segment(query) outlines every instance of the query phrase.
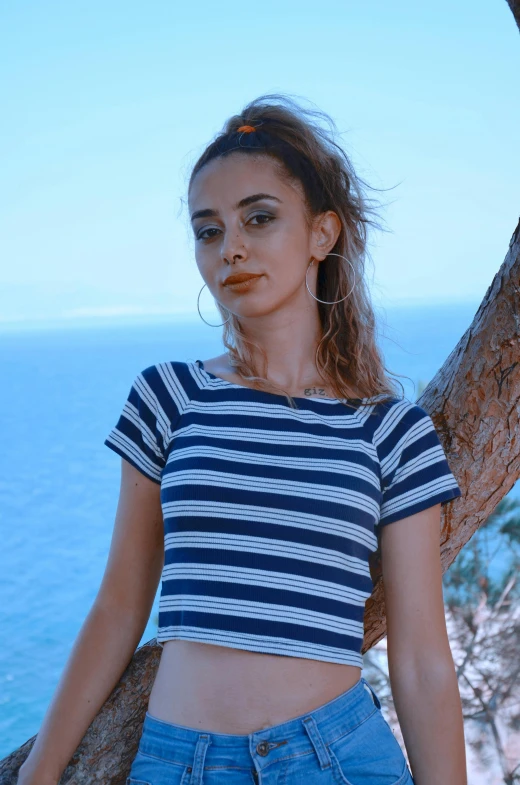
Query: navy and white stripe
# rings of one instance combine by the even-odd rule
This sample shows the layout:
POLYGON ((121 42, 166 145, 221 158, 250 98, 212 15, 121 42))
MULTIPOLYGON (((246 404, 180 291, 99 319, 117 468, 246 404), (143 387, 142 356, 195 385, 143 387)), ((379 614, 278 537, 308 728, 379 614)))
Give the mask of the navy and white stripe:
POLYGON ((160 486, 165 536, 165 555, 159 611, 158 643, 177 638, 248 650, 362 666, 363 621, 365 604, 373 589, 368 558, 377 548, 380 527, 461 495, 429 414, 408 399, 369 399, 370 406, 347 407, 335 398, 295 398, 298 409, 290 407, 285 396, 252 389, 217 377, 196 363, 175 361, 149 366, 136 377, 120 417, 104 443, 160 486))

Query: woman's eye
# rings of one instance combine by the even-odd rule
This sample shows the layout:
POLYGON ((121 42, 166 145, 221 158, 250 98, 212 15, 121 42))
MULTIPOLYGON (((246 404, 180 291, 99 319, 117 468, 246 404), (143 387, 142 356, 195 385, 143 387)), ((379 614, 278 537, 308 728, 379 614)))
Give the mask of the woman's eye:
MULTIPOLYGON (((274 216, 266 214, 255 214, 250 218, 248 223, 250 223, 254 226, 264 226, 268 224, 274 220, 274 216), (257 220, 257 223, 251 223, 256 220, 257 220)), ((215 227, 209 227, 201 230, 196 236, 196 240, 209 240, 213 239, 216 235, 210 233, 221 231, 215 227)))
POLYGON ((271 221, 275 219, 271 216, 267 214, 256 214, 249 220, 253 221, 255 219, 268 219, 266 220, 261 220, 259 224, 256 225, 264 225, 271 222, 271 221))
POLYGON ((211 239, 215 235, 211 235, 208 237, 204 237, 204 235, 208 232, 217 231, 219 230, 214 227, 210 227, 199 232, 196 237, 197 240, 211 239))

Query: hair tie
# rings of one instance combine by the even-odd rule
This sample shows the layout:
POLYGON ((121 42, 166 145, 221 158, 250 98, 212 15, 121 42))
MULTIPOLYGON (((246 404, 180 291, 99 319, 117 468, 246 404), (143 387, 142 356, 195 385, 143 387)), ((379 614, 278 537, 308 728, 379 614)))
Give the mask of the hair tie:
POLYGON ((256 131, 256 128, 250 125, 243 125, 238 128, 237 131, 238 132, 250 133, 256 131))

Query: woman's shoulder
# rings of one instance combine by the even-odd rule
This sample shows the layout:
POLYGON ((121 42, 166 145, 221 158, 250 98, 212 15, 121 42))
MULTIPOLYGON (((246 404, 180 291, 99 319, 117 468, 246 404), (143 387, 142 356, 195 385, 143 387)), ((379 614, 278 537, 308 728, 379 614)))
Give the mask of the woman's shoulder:
POLYGON ((406 396, 399 396, 388 394, 381 394, 368 399, 373 405, 373 413, 382 421, 395 424, 404 418, 407 422, 417 420, 429 416, 426 410, 406 396))
POLYGON ((182 377, 192 372, 193 362, 173 359, 174 360, 165 360, 149 365, 140 371, 138 375, 143 377, 146 381, 153 382, 165 378, 169 378, 173 375, 182 377))
POLYGON ((193 362, 173 359, 161 361, 147 366, 137 374, 134 384, 141 392, 142 396, 151 395, 161 404, 165 404, 168 399, 173 399, 178 410, 183 410, 201 386, 201 382, 197 374, 197 366, 193 362))
POLYGON ((418 404, 405 396, 388 396, 381 400, 380 407, 384 415, 390 415, 395 419, 400 419, 405 416, 409 419, 418 419, 430 416, 428 412, 418 404))
POLYGON ((394 396, 383 401, 374 408, 376 422, 373 436, 376 443, 386 441, 391 442, 402 439, 419 438, 423 435, 436 429, 430 414, 424 408, 407 397, 398 397, 394 396))

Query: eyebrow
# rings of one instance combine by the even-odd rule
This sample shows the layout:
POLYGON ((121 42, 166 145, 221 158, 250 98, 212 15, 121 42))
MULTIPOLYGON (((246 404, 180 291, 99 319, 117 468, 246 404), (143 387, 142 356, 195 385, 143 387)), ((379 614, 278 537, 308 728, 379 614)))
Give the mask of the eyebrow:
MULTIPOLYGON (((282 203, 280 199, 272 195, 265 193, 258 193, 244 198, 237 203, 234 209, 237 210, 261 200, 267 199, 282 203)), ((192 222, 198 218, 214 217, 218 216, 218 211, 210 208, 199 210, 194 212, 191 217, 192 222)))

